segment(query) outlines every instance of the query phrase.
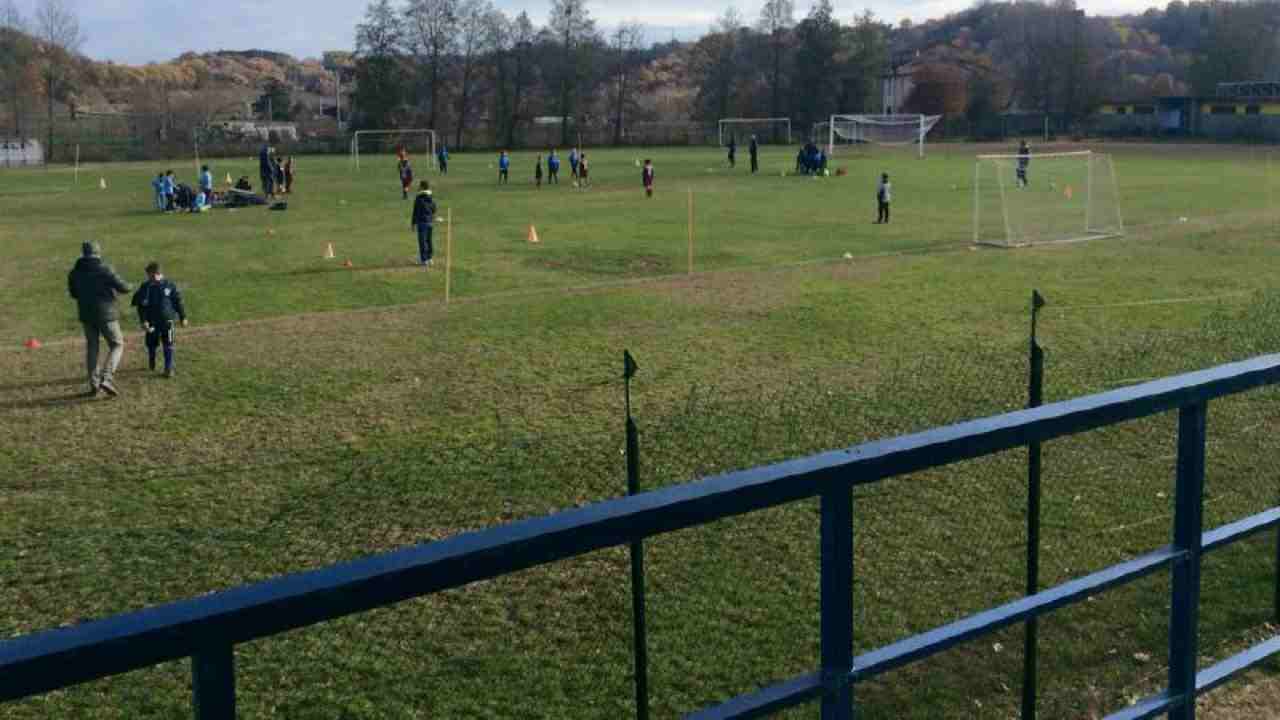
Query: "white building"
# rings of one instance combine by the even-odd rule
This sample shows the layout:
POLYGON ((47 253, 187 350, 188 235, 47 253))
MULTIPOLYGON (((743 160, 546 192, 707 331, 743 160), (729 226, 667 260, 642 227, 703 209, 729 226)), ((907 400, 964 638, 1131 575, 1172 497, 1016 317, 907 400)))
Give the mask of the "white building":
POLYGON ((18 167, 43 165, 45 159, 42 145, 37 140, 5 139, 0 137, 0 167, 18 167))

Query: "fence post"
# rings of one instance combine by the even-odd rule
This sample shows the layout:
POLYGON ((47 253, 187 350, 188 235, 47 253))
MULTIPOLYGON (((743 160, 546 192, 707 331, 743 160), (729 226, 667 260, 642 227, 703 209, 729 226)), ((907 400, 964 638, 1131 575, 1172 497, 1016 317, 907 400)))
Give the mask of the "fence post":
POLYGON ((853 504, 852 487, 838 482, 835 487, 822 492, 820 525, 821 545, 820 609, 821 637, 820 647, 822 675, 825 689, 821 705, 821 720, 852 720, 853 690, 849 677, 853 662, 853 504))
POLYGON ((1175 511, 1173 541, 1175 549, 1182 552, 1172 566, 1169 667, 1169 693, 1181 700, 1168 714, 1169 720, 1194 720, 1197 666, 1203 496, 1207 404, 1200 402, 1180 409, 1178 427, 1175 511))
MULTIPOLYGON (((1039 546, 1041 503, 1041 445, 1039 441, 1028 444, 1028 485, 1026 595, 1034 595, 1038 590, 1039 546)), ((1032 616, 1025 622, 1024 637, 1024 659, 1021 714, 1022 720, 1034 720, 1036 716, 1036 699, 1038 691, 1038 617, 1032 616)), ((1033 289, 1032 297, 1028 399, 1028 408, 1039 407, 1043 401, 1043 375, 1044 353, 1037 341, 1037 325, 1038 313, 1045 304, 1043 296, 1033 289)))
MULTIPOLYGON (((635 675, 636 713, 638 720, 647 720, 649 714, 647 682, 647 650, 645 594, 644 557, 643 540, 635 540, 630 545, 631 577, 633 614, 634 671, 635 675)), ((639 368, 630 353, 624 349, 624 365, 626 452, 628 495, 636 495, 639 491, 639 462, 638 431, 631 414, 630 391, 630 381, 639 368)))
POLYGON ((213 644, 192 657, 193 691, 193 706, 195 720, 235 720, 236 714, 234 659, 234 650, 231 644, 213 644))

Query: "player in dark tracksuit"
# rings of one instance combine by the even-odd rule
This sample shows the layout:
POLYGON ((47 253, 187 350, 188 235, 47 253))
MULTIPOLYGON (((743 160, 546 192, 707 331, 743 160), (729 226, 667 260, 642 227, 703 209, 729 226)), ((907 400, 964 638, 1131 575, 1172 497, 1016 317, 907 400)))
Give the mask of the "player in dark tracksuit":
POLYGON ((419 264, 424 267, 431 267, 433 252, 432 240, 434 216, 437 210, 430 188, 429 182, 424 180, 420 184, 420 190, 416 197, 411 218, 411 227, 417 231, 419 250, 419 264))
POLYGON ((174 328, 177 323, 187 326, 187 318, 180 291, 176 285, 164 276, 158 263, 152 261, 145 269, 148 278, 133 295, 132 305, 136 307, 140 322, 145 331, 150 370, 156 370, 157 350, 163 345, 164 378, 174 377, 174 328))
POLYGON ((749 148, 749 152, 751 168, 751 173, 753 174, 757 173, 759 168, 758 161, 758 154, 759 148, 756 136, 753 134, 750 139, 749 148))
POLYGON ((645 159, 642 171, 642 184, 647 197, 652 197, 654 189, 654 183, 655 177, 654 170, 651 159, 645 159))

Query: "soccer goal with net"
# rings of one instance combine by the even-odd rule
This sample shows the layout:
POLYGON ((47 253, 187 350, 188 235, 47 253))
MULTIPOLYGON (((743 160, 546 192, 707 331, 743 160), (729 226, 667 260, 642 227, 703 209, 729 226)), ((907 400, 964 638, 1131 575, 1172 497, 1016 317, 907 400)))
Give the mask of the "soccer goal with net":
POLYGON ((361 155, 393 154, 400 148, 404 148, 410 155, 417 156, 425 155, 429 157, 434 155, 436 147, 436 134, 434 130, 420 129, 406 129, 402 130, 360 130, 353 134, 350 147, 350 164, 356 170, 360 169, 361 155))
POLYGON ((719 145, 724 148, 732 137, 739 144, 746 144, 754 133, 759 144, 791 144, 791 118, 782 118, 727 118, 719 120, 719 145))
POLYGON ((1075 241, 1123 235, 1124 231, 1115 172, 1110 156, 1089 151, 1019 155, 979 155, 976 161, 973 186, 973 243, 1012 247, 1043 243, 1075 241))
POLYGON ((822 129, 826 131, 828 155, 834 156, 841 148, 852 145, 915 146, 919 157, 923 157, 926 137, 942 116, 935 115, 896 115, 841 114, 832 116, 822 129))

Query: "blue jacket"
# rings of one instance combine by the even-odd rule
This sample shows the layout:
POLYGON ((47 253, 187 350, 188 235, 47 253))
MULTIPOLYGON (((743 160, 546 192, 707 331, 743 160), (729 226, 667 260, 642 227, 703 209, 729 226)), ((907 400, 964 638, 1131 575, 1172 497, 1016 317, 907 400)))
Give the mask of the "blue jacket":
POLYGON ((164 183, 162 177, 158 177, 153 180, 151 184, 154 190, 158 194, 164 193, 164 183))
POLYGON ((499 160, 499 168, 503 170, 507 170, 509 168, 510 160, 509 156, 505 155, 500 155, 499 160))
POLYGON ((173 194, 175 191, 175 184, 174 179, 170 176, 166 175, 162 181, 162 192, 166 194, 173 194))
POLYGON ((172 323, 175 319, 184 320, 186 316, 181 294, 177 286, 166 278, 157 281, 148 280, 142 284, 133 295, 131 304, 136 308, 140 322, 149 323, 154 326, 162 326, 172 323))
POLYGON ((550 170, 558 171, 560 165, 560 161, 558 156, 554 155, 550 155, 547 160, 547 165, 550 170))
POLYGON ((199 186, 206 191, 212 190, 213 186, 213 179, 211 174, 209 171, 205 171, 200 174, 199 181, 199 186))

